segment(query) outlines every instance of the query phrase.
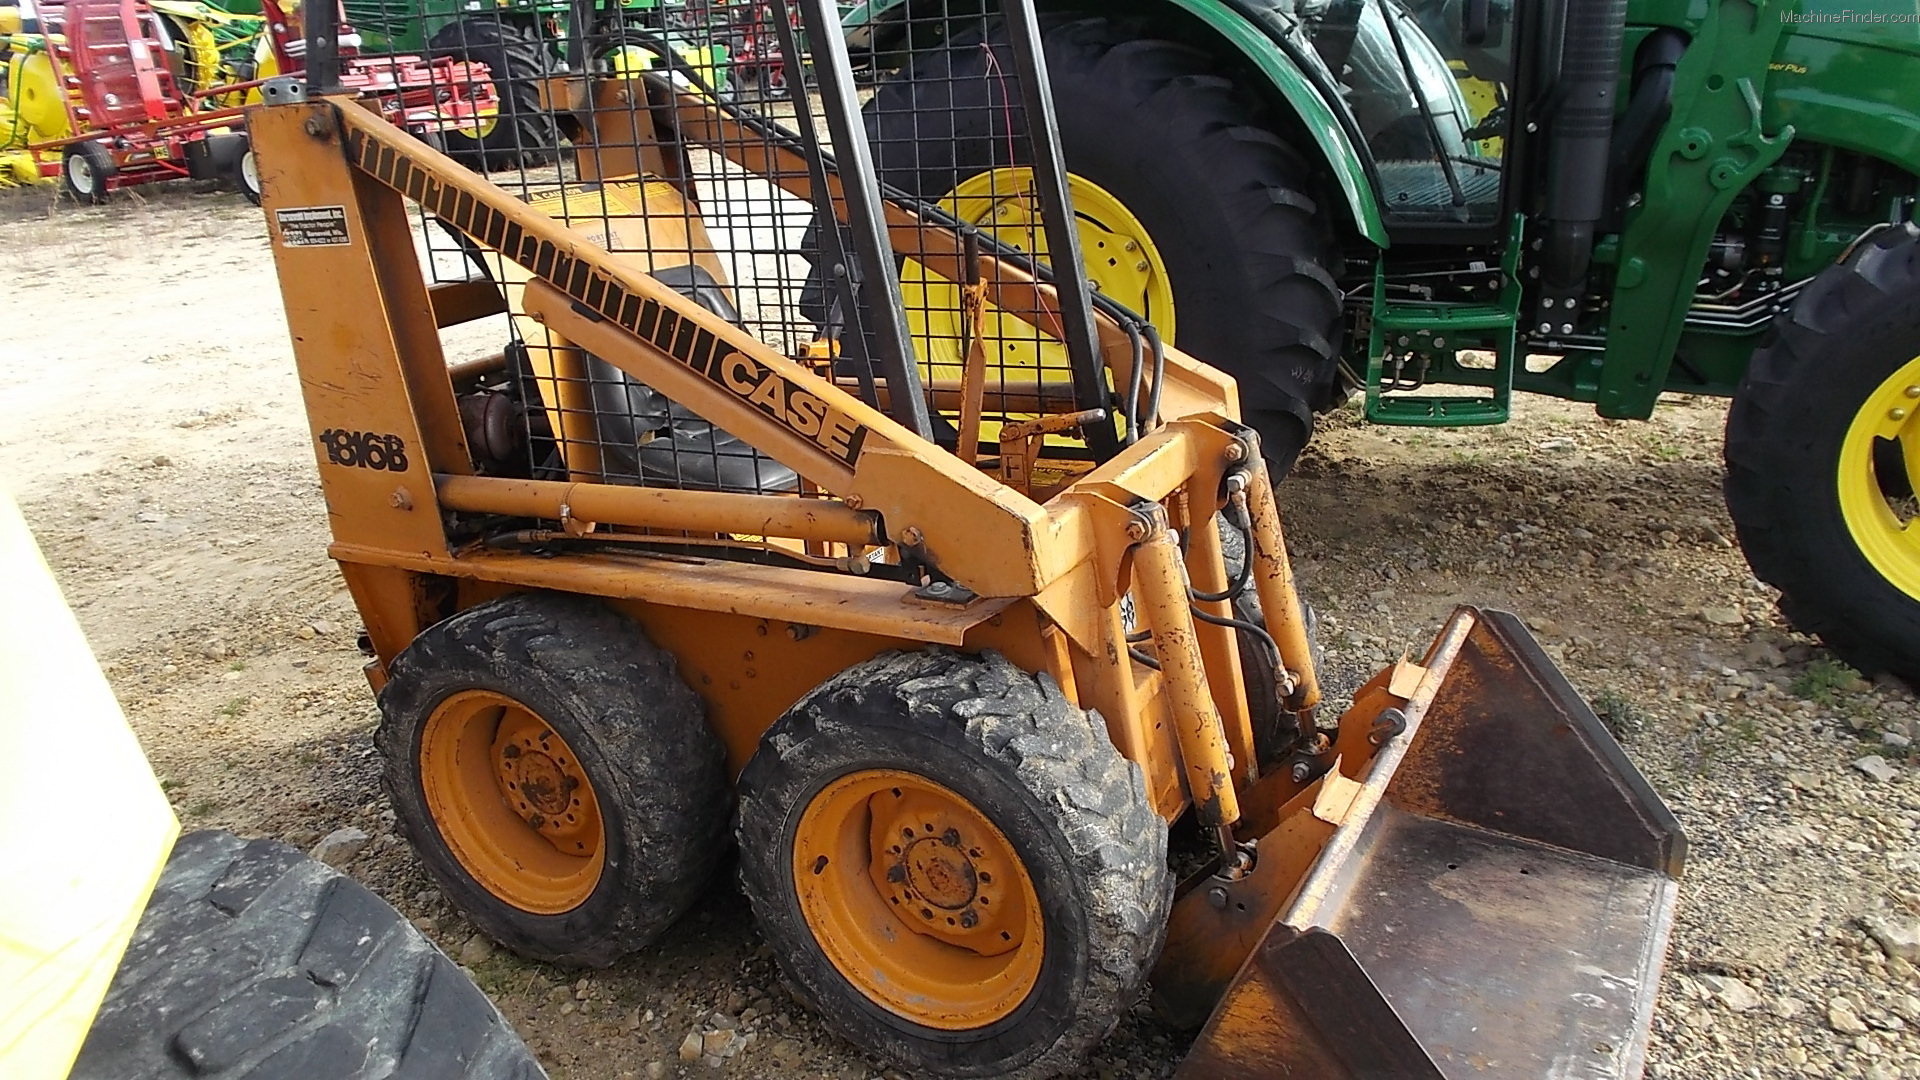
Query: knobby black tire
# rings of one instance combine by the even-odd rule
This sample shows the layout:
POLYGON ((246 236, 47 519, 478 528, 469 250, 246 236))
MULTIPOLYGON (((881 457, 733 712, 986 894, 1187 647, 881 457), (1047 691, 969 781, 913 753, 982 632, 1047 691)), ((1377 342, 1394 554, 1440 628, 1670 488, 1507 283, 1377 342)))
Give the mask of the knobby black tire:
POLYGON ((72 1072, 71 1080, 180 1080, 204 1078, 335 1080, 411 1077, 540 1080, 546 1075, 513 1029, 469 978, 392 907, 351 879, 283 844, 204 830, 181 838, 155 888, 72 1072))
POLYGON ((1141 771, 1115 750, 1098 718, 1072 705, 1049 677, 1028 674, 997 653, 973 655, 938 649, 890 653, 851 667, 809 693, 770 728, 738 782, 741 882, 761 928, 798 992, 839 1033, 916 1076, 1046 1078, 1076 1067, 1134 1001, 1163 942, 1172 887, 1166 866, 1166 825, 1149 803, 1141 771), (1039 984, 1015 1012, 984 1028, 946 1032, 918 1025, 877 1004, 841 976, 817 943, 796 900, 791 854, 799 818, 815 794, 840 776, 871 768, 896 768, 922 775, 966 797, 1005 833, 1033 878, 1047 929, 1039 984))
MULTIPOLYGON (((1911 682, 1920 680, 1920 602, 1889 581, 1862 554, 1843 517, 1838 494, 1839 453, 1849 427, 1871 392, 1900 366, 1920 354, 1920 227, 1905 224, 1883 230, 1857 246, 1844 261, 1823 271, 1808 285, 1787 315, 1776 320, 1769 342, 1755 354, 1734 398, 1727 421, 1725 497, 1744 552, 1756 576, 1781 590, 1781 612, 1800 630, 1820 636, 1833 651, 1863 671, 1893 673, 1911 682)), ((1908 478, 1897 476, 1882 487, 1896 495, 1908 478)))
MULTIPOLYGON (((1344 397, 1337 362, 1343 304, 1333 274, 1340 261, 1331 214, 1313 195, 1322 187, 1307 160, 1293 149, 1272 112, 1225 73, 1218 59, 1196 48, 1155 37, 1149 24, 1117 17, 1049 16, 1044 41, 1065 160, 1070 171, 1108 190, 1136 215, 1161 252, 1173 292, 1178 347, 1236 377, 1245 420, 1258 431, 1277 480, 1286 473, 1312 433, 1313 413, 1335 407, 1344 397)), ((995 20, 953 35, 946 48, 920 53, 909 68, 882 82, 867 112, 881 179, 923 198, 939 199, 968 177, 1007 162, 1010 141, 1023 158, 1025 120, 1009 75, 1014 66, 1003 23, 995 20)))
POLYGON ((653 645, 635 622, 589 598, 548 593, 516 593, 471 608, 421 633, 396 659, 379 703, 384 717, 375 738, 384 760, 384 781, 403 832, 451 901, 488 935, 522 956, 563 965, 604 967, 653 941, 701 896, 724 850, 728 802, 722 745, 705 722, 702 704, 677 673, 673 656, 653 645), (488 689, 508 696, 532 709, 571 747, 593 787, 604 825, 605 864, 595 890, 574 910, 540 915, 515 907, 476 882, 450 850, 424 799, 418 756, 425 723, 441 700, 465 689, 488 689))
POLYGON ((428 43, 431 54, 487 65, 499 103, 495 128, 477 139, 452 128, 440 133, 445 154, 474 169, 513 169, 546 164, 558 146, 559 135, 554 117, 541 107, 539 85, 549 72, 548 50, 532 17, 510 17, 502 13, 467 18, 444 26, 428 43))

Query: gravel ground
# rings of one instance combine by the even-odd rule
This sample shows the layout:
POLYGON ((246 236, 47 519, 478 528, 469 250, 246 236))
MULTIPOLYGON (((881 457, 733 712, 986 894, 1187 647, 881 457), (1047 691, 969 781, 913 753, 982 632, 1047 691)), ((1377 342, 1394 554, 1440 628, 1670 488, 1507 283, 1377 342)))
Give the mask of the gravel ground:
MULTIPOLYGON (((327 530, 259 213, 234 198, 178 189, 126 198, 103 210, 50 206, 36 193, 0 198, 0 250, 14 267, 11 333, 0 351, 0 477, 23 506, 184 823, 276 836, 310 849, 338 832, 331 857, 395 903, 474 972, 559 1078, 870 1076, 877 1071, 787 997, 738 893, 726 880, 665 943, 586 979, 494 952, 450 909, 397 836, 377 788, 372 699, 360 674, 354 610, 325 555, 327 530)), ((1908 748, 1920 731, 1920 707, 1905 688, 1865 681, 1780 622, 1771 592, 1748 575, 1719 500, 1721 403, 1671 401, 1649 423, 1604 422, 1578 406, 1529 400, 1504 429, 1419 433, 1362 426, 1350 413, 1333 417, 1281 494, 1293 548, 1324 624, 1335 691, 1427 639, 1457 602, 1521 612, 1579 689, 1595 702, 1687 828, 1692 850, 1650 1054, 1654 1077, 1920 1077, 1920 992, 1913 962, 1920 947, 1920 787, 1908 748)), ((1122 1023, 1086 1075, 1148 1077, 1169 1074, 1187 1038, 1138 1014, 1122 1023)))

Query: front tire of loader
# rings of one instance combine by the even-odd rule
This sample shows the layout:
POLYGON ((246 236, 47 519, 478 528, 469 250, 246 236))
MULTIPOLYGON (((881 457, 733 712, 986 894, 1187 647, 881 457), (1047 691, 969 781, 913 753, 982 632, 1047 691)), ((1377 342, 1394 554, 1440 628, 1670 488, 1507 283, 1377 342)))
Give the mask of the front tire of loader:
POLYGON ((1171 889, 1166 863, 1166 826, 1148 800, 1141 771, 1117 752, 1096 718, 1069 703, 1051 679, 1030 675, 999 655, 932 651, 890 653, 847 669, 808 694, 772 726, 739 780, 741 881, 764 934, 796 988, 836 1030, 916 1076, 1034 1078, 1052 1076, 1077 1065, 1133 1002, 1163 941, 1171 889))
POLYGON ((433 36, 428 47, 433 56, 484 64, 490 73, 497 99, 497 114, 475 135, 450 128, 443 133, 445 154, 469 168, 481 170, 537 166, 547 162, 558 146, 558 130, 552 115, 542 108, 539 87, 550 67, 545 43, 534 17, 516 17, 503 13, 472 17, 446 25, 433 36))
MULTIPOLYGON (((1315 199, 1315 172, 1279 133, 1279 120, 1200 49, 1154 37, 1150 26, 1117 18, 1062 15, 1046 23, 1044 41, 1064 157, 1074 176, 1094 186, 1140 225, 1149 273, 1164 271, 1173 311, 1140 313, 1173 331, 1170 343, 1236 377, 1246 422, 1257 430, 1276 481, 1283 477, 1312 433, 1314 414, 1343 400, 1336 353, 1341 332, 1342 302, 1332 271, 1341 265, 1331 213, 1315 199)), ((940 200, 968 180, 1008 163, 1009 129, 1026 130, 1021 105, 1007 100, 1004 73, 1015 68, 1003 23, 996 21, 955 34, 946 49, 927 52, 910 68, 882 82, 866 111, 881 179, 925 199, 940 200)), ((1127 265, 1105 266, 1095 242, 1085 242, 1088 275, 1109 295, 1133 306, 1127 265)))
POLYGON ((727 801, 723 750, 669 654, 653 645, 634 622, 588 598, 520 592, 476 606, 424 631, 396 658, 379 702, 384 719, 375 737, 384 758, 384 780, 403 832, 447 895, 483 932, 524 957, 558 964, 603 967, 648 944, 685 912, 705 887, 724 849, 727 801))
POLYGON ((1743 549, 1756 576, 1781 590, 1780 609, 1798 629, 1820 636, 1833 651, 1866 672, 1886 671, 1920 683, 1920 528, 1913 527, 1913 478, 1920 475, 1920 257, 1920 228, 1904 223, 1878 232, 1812 281, 1787 315, 1777 319, 1771 341, 1755 355, 1733 401, 1726 428, 1726 499, 1743 549))

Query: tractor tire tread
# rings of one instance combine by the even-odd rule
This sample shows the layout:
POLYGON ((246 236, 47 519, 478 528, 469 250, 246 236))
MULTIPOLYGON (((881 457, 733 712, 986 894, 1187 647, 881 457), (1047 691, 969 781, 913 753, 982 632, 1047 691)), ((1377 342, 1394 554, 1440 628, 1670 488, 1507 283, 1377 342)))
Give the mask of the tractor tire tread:
POLYGON ((539 28, 529 19, 498 16, 465 18, 445 25, 428 43, 429 54, 486 63, 494 80, 498 111, 495 128, 477 141, 447 132, 447 155, 472 167, 488 170, 541 166, 549 161, 559 145, 559 130, 553 115, 541 108, 537 81, 548 73, 550 65, 539 28), (502 76, 487 55, 496 53, 506 63, 507 73, 502 76))
POLYGON ((1797 629, 1820 637, 1834 653, 1864 672, 1892 672, 1910 680, 1920 679, 1920 621, 1911 598, 1889 596, 1893 588, 1864 566, 1842 573, 1832 546, 1809 542, 1809 522, 1826 511, 1813 507, 1824 498, 1816 483, 1797 474, 1809 455, 1804 441, 1815 417, 1806 416, 1808 379, 1825 379, 1840 340, 1920 299, 1920 228, 1910 223, 1884 229, 1859 243, 1847 257, 1814 278, 1754 355, 1729 410, 1725 436, 1725 498, 1743 551, 1756 577, 1780 590, 1779 609, 1797 629), (1842 579, 1851 587, 1836 589, 1842 579))
POLYGON ((203 830, 181 837, 163 870, 70 1076, 75 1080, 169 1080, 298 1076, 319 1080, 398 1078, 540 1080, 546 1074, 504 1017, 455 965, 392 907, 354 880, 280 842, 203 830))

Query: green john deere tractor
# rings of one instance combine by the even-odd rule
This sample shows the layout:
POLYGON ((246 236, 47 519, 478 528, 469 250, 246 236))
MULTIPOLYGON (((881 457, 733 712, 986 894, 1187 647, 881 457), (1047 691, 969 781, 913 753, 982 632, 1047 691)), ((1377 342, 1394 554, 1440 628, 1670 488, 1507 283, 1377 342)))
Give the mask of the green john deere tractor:
MULTIPOLYGON (((1103 293, 1155 320, 1181 348, 1233 373, 1270 456, 1284 469, 1309 437, 1314 416, 1359 391, 1372 421, 1409 426, 1502 423, 1515 389, 1594 403, 1603 417, 1648 418, 1663 391, 1731 396, 1725 495, 1755 574, 1782 590, 1785 614, 1857 665, 1920 680, 1920 530, 1911 529, 1920 446, 1920 17, 1817 0, 1058 0, 1043 4, 1053 91, 1088 267, 1103 293)), ((1024 163, 1008 154, 1024 112, 1003 93, 1004 28, 954 0, 873 0, 847 18, 850 45, 877 81, 866 113, 883 178, 1004 236, 1032 228, 1020 191, 1024 163)))

